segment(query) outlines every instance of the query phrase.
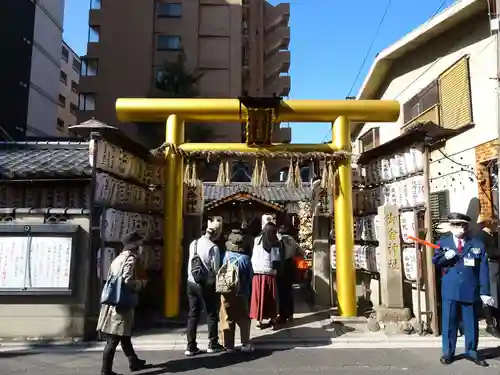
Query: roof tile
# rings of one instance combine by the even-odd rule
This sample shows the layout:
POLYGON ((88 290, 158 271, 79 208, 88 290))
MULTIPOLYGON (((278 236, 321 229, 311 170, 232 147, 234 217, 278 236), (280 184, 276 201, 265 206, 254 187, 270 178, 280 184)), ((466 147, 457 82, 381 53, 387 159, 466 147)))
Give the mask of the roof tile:
POLYGON ((0 178, 5 180, 20 179, 74 178, 91 177, 91 172, 88 156, 89 152, 89 144, 86 142, 0 142, 0 178))
POLYGON ((285 187, 284 183, 271 183, 267 186, 263 187, 255 187, 248 183, 233 183, 227 186, 219 186, 212 182, 204 182, 204 193, 206 201, 214 201, 222 199, 230 195, 240 192, 247 192, 255 195, 264 200, 271 202, 283 203, 288 202, 297 202, 310 197, 312 191, 308 183, 304 183, 301 187, 295 188, 289 188, 285 187))

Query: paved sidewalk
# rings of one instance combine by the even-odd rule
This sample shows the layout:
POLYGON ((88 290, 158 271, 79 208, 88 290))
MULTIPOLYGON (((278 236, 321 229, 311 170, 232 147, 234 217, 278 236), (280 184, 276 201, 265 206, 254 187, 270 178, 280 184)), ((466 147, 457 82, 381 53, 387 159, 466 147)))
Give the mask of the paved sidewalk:
MULTIPOLYGON (((388 335, 381 331, 377 332, 366 332, 364 318, 346 319, 337 318, 331 319, 331 310, 319 310, 311 311, 310 307, 304 304, 297 303, 294 322, 276 331, 269 329, 260 330, 253 326, 251 333, 253 344, 258 348, 275 350, 296 348, 301 349, 311 349, 320 348, 329 349, 348 348, 352 349, 437 348, 441 347, 441 337, 398 334, 388 335)), ((161 351, 184 350, 186 343, 185 328, 151 331, 133 337, 134 344, 138 351, 161 351)), ((0 342, 0 352, 14 351, 71 352, 87 352, 102 351, 105 344, 101 342, 72 344, 64 343, 47 344, 33 343, 0 342)), ((480 348, 500 347, 500 341, 490 336, 480 337, 480 348)), ((198 342, 201 348, 208 345, 207 335, 208 331, 206 325, 200 325, 198 332, 198 342)), ((463 337, 458 342, 458 347, 463 347, 463 337)))

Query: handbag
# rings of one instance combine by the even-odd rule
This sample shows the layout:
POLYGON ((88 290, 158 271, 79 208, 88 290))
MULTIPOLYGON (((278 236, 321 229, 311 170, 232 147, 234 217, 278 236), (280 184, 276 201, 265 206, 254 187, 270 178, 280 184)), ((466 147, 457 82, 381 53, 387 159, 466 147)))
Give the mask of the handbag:
POLYGON ((101 295, 100 303, 125 309, 132 309, 136 307, 138 303, 138 297, 137 293, 126 286, 123 280, 123 272, 124 266, 128 258, 126 258, 123 263, 119 271, 116 275, 112 275, 110 267, 107 279, 104 285, 101 295))

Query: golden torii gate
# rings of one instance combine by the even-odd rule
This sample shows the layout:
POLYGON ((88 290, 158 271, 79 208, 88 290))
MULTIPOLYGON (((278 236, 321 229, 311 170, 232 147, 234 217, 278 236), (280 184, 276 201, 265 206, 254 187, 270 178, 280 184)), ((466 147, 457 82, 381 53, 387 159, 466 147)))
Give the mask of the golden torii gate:
MULTIPOLYGON (((117 118, 125 122, 159 122, 166 121, 166 149, 164 252, 163 266, 165 289, 165 304, 164 313, 166 317, 176 317, 180 309, 180 293, 182 261, 183 215, 183 180, 184 174, 183 159, 179 152, 168 152, 175 148, 188 152, 203 151, 245 153, 271 154, 277 152, 324 153, 351 152, 350 122, 394 122, 399 118, 400 104, 396 101, 368 100, 289 100, 285 101, 280 98, 214 99, 165 99, 121 98, 116 101, 117 118), (227 143, 184 143, 184 122, 240 122, 247 121, 247 144, 227 143), (328 144, 270 144, 273 122, 332 122, 332 142, 328 144), (249 136, 249 122, 255 122, 261 129, 249 136)), ((338 165, 338 183, 334 204, 336 243, 336 283, 339 308, 343 317, 356 316, 357 311, 355 271, 353 257, 354 240, 353 234, 352 187, 352 173, 350 157, 345 157, 338 165)))

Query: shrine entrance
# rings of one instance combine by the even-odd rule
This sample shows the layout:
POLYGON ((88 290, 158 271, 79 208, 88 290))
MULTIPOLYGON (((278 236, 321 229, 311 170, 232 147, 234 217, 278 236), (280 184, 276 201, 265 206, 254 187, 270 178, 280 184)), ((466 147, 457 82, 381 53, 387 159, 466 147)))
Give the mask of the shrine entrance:
POLYGON ((323 100, 284 100, 279 97, 261 98, 243 97, 238 99, 167 99, 119 98, 116 103, 117 118, 125 122, 153 122, 166 121, 165 158, 166 162, 164 247, 163 266, 165 289, 164 316, 170 318, 179 315, 182 269, 183 204, 184 161, 189 158, 204 157, 211 154, 224 158, 251 156, 259 158, 314 159, 322 158, 333 166, 335 185, 330 187, 334 193, 334 209, 336 241, 336 278, 338 305, 341 315, 346 317, 357 316, 356 283, 353 256, 354 239, 353 229, 350 122, 394 122, 399 118, 400 104, 396 101, 360 100, 333 101, 323 100), (327 144, 275 144, 271 143, 273 126, 281 122, 332 122, 332 142, 327 144), (184 143, 184 122, 218 122, 246 124, 246 143, 184 143))

